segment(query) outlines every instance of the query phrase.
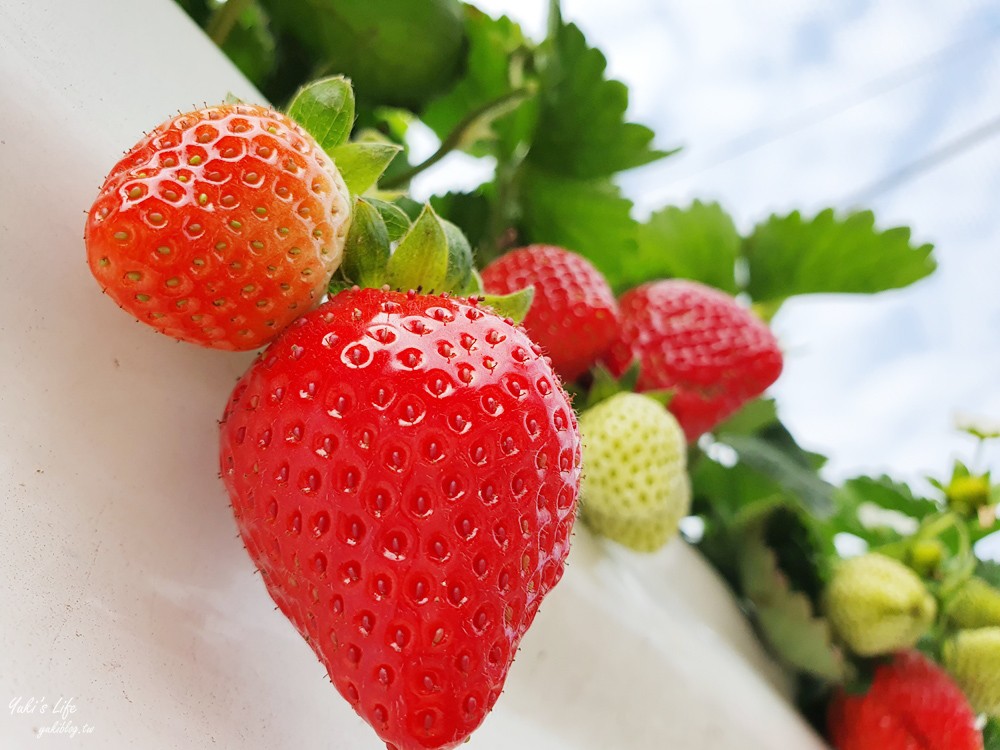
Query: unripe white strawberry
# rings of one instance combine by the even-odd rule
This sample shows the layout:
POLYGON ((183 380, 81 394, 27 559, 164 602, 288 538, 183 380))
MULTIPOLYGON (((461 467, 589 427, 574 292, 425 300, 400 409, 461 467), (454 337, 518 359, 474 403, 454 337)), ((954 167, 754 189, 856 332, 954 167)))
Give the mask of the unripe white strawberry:
POLYGON ((972 578, 964 584, 947 604, 946 613, 950 622, 959 629, 970 629, 1000 626, 1000 591, 979 578, 972 578))
POLYGON ((689 512, 691 499, 690 483, 686 470, 686 440, 677 420, 654 399, 634 393, 619 393, 584 412, 579 421, 583 444, 583 479, 581 487, 581 513, 584 520, 593 530, 637 551, 656 551, 676 534, 679 521, 689 512))
POLYGON ((971 630, 963 630, 945 644, 942 653, 944 665, 965 693, 974 710, 992 717, 1000 717, 1000 627, 988 627, 971 630))
POLYGON ((827 616, 840 639, 855 653, 861 656, 877 656, 913 647, 931 626, 937 611, 936 602, 920 578, 909 568, 895 559, 876 553, 870 553, 843 561, 836 569, 825 594, 827 616))

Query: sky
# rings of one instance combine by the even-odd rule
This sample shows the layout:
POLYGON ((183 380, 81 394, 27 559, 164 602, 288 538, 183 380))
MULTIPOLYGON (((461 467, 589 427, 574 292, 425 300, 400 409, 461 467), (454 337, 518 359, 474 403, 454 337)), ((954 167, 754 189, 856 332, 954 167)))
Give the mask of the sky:
MULTIPOLYGON (((608 57, 610 74, 631 87, 630 118, 654 128, 660 147, 683 146, 679 155, 625 174, 622 184, 641 217, 665 205, 687 205, 694 199, 719 200, 745 232, 774 211, 871 208, 880 227, 909 225, 917 242, 934 242, 940 270, 910 288, 870 297, 824 295, 792 300, 772 323, 787 355, 785 371, 773 390, 783 419, 804 446, 831 456, 826 471, 831 478, 886 473, 921 484, 922 477, 949 475, 953 459, 975 460, 975 441, 954 429, 958 414, 1000 423, 1000 4, 986 1, 872 0, 803 3, 790 0, 704 0, 563 0, 563 11, 608 57), (955 148, 932 169, 899 177, 895 173, 982 128, 987 134, 973 147, 955 148)), ((414 187, 417 191, 478 184, 491 168, 456 155, 414 187)), ((543 34, 546 4, 532 0, 478 0, 476 4, 495 15, 506 12, 537 39, 543 34)), ((977 460, 1000 471, 1000 446, 991 445, 977 460)))

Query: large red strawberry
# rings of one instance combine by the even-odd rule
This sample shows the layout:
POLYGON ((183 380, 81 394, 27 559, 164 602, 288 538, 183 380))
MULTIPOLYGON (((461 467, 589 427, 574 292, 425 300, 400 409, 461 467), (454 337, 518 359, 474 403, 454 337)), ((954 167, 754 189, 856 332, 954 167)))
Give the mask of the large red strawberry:
POLYGON ((729 295, 696 282, 684 280, 662 280, 642 285, 624 294, 619 301, 620 325, 618 336, 604 356, 609 369, 618 377, 635 361, 639 364, 638 390, 672 389, 670 408, 683 428, 688 441, 693 441, 739 409, 745 402, 757 396, 776 380, 782 369, 782 354, 769 328, 729 295))
POLYGON ((253 349, 272 339, 286 325, 318 302, 341 258, 350 210, 347 190, 335 166, 311 136, 288 117, 260 106, 233 104, 194 111, 172 118, 147 135, 112 169, 88 215, 85 233, 90 269, 108 295, 125 310, 169 336, 221 349, 253 349))
POLYGON ((481 272, 485 291, 500 294, 507 294, 531 285, 536 289, 534 299, 523 324, 533 339, 540 344, 551 359, 554 368, 564 380, 571 381, 589 369, 614 338, 617 328, 618 308, 608 282, 586 258, 558 247, 542 245, 531 245, 507 253, 491 263, 481 272))
POLYGON ((291 325, 259 358, 235 388, 221 424, 221 469, 244 542, 275 601, 315 650, 339 691, 392 748, 454 748, 479 725, 498 697, 516 649, 545 595, 561 577, 574 518, 580 473, 580 441, 574 413, 550 366, 522 329, 469 301, 371 289, 346 290, 291 325))
POLYGON ((864 695, 851 695, 842 690, 836 693, 830 705, 828 718, 830 739, 836 750, 983 750, 983 737, 976 727, 976 716, 962 692, 940 667, 915 650, 896 654, 890 662, 878 667, 871 688, 864 695))

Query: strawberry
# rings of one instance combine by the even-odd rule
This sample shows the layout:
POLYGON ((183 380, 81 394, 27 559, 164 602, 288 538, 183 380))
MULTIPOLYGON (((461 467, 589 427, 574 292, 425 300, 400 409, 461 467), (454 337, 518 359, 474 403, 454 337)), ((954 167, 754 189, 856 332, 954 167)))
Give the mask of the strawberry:
POLYGON ((690 483, 686 471, 686 445, 683 433, 674 417, 652 398, 634 393, 619 393, 584 412, 578 421, 583 442, 584 476, 581 488, 581 516, 595 531, 638 551, 656 551, 676 534, 679 521, 689 512, 691 499, 690 483))
POLYGON ((971 578, 958 590, 948 602, 945 612, 951 624, 960 629, 970 629, 996 626, 1000 627, 1000 591, 980 578, 971 578))
POLYGON ((618 308, 610 287, 599 271, 586 258, 558 247, 542 245, 531 245, 507 253, 491 263, 481 272, 485 290, 497 294, 507 294, 532 284, 535 289, 534 299, 523 324, 528 333, 545 351, 552 360, 552 366, 565 382, 572 381, 588 370, 614 338, 618 323, 618 308))
POLYGON ((878 553, 869 553, 841 562, 836 568, 825 592, 827 616, 838 636, 855 653, 861 656, 875 656, 913 647, 931 626, 937 611, 936 601, 918 576, 901 562, 878 553))
POLYGON ((236 386, 221 422, 221 469, 242 537, 273 599, 314 649, 340 692, 391 748, 454 748, 477 727, 497 700, 519 642, 546 594, 561 578, 574 518, 579 483, 580 441, 574 413, 550 366, 522 329, 469 301, 356 287, 341 293, 294 323, 263 353, 236 386))
POLYGON ((956 636, 945 643, 943 650, 943 663, 967 696, 973 709, 995 718, 1000 717, 1000 627, 984 627, 976 629, 960 631, 956 636))
POLYGON ((287 324, 319 302, 341 258, 350 213, 347 189, 335 166, 311 136, 288 117, 259 106, 231 104, 188 112, 165 122, 140 141, 113 167, 88 215, 85 237, 90 268, 103 289, 120 307, 168 336, 220 349, 255 349, 270 340, 287 324))
POLYGON ((634 361, 639 363, 638 390, 672 389, 674 394, 669 407, 683 428, 688 440, 692 442, 738 410, 744 403, 760 394, 777 379, 782 369, 782 356, 775 339, 766 325, 725 293, 692 281, 664 280, 644 284, 628 292, 619 300, 621 328, 603 358, 614 375, 621 376, 634 361))
POLYGON ((895 654, 891 661, 877 667, 873 682, 864 695, 851 695, 840 688, 835 694, 828 709, 828 725, 831 742, 836 750, 983 750, 983 737, 976 727, 976 717, 961 691, 941 668, 918 652, 909 651, 895 654))

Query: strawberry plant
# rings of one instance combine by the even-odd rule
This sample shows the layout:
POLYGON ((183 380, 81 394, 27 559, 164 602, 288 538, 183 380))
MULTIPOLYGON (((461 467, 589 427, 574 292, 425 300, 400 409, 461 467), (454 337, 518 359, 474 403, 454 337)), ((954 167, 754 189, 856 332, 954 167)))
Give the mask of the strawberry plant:
MULTIPOLYGON (((582 519, 592 531, 644 553, 668 544, 679 528, 726 579, 763 642, 794 678, 798 707, 839 750, 875 747, 975 748, 1000 746, 999 567, 977 557, 976 542, 997 530, 998 488, 986 467, 957 462, 952 476, 920 489, 884 476, 860 476, 835 484, 823 472, 825 457, 801 448, 767 392, 789 356, 767 326, 790 297, 814 294, 873 294, 918 282, 935 270, 932 245, 912 241, 909 228, 880 228, 870 211, 773 214, 743 234, 716 202, 663 207, 641 220, 618 184, 619 173, 671 156, 650 128, 626 120, 628 88, 606 76, 606 59, 552 1, 546 38, 533 40, 513 21, 458 2, 177 0, 284 112, 235 101, 173 117, 141 140, 109 174, 87 219, 86 254, 101 288, 125 310, 168 336, 223 349, 264 349, 234 390, 220 424, 220 466, 242 539, 271 596, 321 659, 338 691, 393 749, 456 747, 480 724, 498 699, 517 644, 564 569, 579 494, 582 519), (433 195, 425 205, 406 195, 412 182, 455 150, 493 160, 490 179, 472 189, 433 195), (410 135, 417 122, 438 136, 438 150, 419 162, 411 156, 410 135)), ((976 427, 980 441, 1000 437, 976 427)))

